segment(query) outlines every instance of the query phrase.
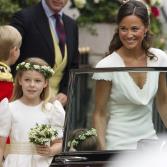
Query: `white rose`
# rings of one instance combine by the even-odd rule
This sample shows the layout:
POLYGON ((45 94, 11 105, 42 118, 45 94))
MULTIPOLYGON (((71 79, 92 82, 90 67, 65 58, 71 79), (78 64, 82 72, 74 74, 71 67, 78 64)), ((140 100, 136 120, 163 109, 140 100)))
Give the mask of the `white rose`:
POLYGON ((86 1, 87 0, 74 0, 74 3, 76 7, 81 9, 85 7, 86 1))
POLYGON ((99 0, 94 0, 94 3, 97 4, 101 1, 99 0))

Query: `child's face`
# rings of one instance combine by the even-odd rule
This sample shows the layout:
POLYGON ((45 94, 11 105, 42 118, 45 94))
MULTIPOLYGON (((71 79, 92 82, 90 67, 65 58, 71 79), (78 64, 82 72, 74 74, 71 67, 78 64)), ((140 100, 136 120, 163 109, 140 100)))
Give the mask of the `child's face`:
POLYGON ((41 100, 40 97, 41 94, 43 90, 48 84, 47 80, 44 78, 43 74, 40 73, 40 72, 33 70, 27 70, 29 71, 24 71, 19 81, 19 84, 22 86, 23 96, 24 99, 27 99, 33 101, 31 100, 35 101, 33 102, 41 100))

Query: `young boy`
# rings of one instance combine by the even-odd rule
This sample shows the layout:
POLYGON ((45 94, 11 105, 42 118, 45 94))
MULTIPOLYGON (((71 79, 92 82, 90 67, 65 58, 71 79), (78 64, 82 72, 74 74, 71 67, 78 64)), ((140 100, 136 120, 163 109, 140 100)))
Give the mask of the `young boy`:
MULTIPOLYGON (((0 26, 0 101, 6 97, 6 98, 10 99, 13 89, 13 78, 11 73, 10 66, 14 64, 17 60, 19 58, 20 52, 20 48, 22 40, 22 39, 21 35, 17 29, 12 26, 8 25, 2 25, 4 26, 0 26)), ((9 144, 10 143, 9 138, 7 140, 7 144, 9 144)), ((0 136, 0 143, 2 138, 0 136)))
POLYGON ((13 87, 13 78, 11 73, 10 66, 14 64, 17 60, 19 58, 21 42, 22 40, 21 34, 19 33, 17 29, 16 30, 13 26, 7 25, 2 25, 4 26, 0 26, 0 101, 6 97, 9 99, 11 98, 13 87))

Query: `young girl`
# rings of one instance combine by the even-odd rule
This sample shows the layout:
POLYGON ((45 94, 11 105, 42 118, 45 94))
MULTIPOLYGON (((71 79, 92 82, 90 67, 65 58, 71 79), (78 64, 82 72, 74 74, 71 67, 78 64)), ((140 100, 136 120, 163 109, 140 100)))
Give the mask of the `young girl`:
MULTIPOLYGON (((13 95, 13 102, 9 103, 8 110, 5 101, 1 103, 1 109, 6 108, 8 111, 0 112, 0 122, 1 120, 6 120, 4 127, 0 127, 0 136, 4 137, 9 135, 11 140, 9 151, 4 163, 4 167, 22 167, 20 166, 29 167, 49 167, 52 160, 52 156, 60 152, 62 145, 62 141, 61 139, 63 135, 62 131, 64 123, 65 113, 64 109, 59 101, 55 101, 52 103, 48 103, 49 95, 49 78, 53 75, 54 71, 47 64, 44 60, 37 58, 30 58, 23 62, 17 65, 17 72, 15 80, 15 87, 13 95), (58 132, 58 137, 53 141, 52 141, 50 146, 43 145, 37 146, 30 143, 28 135, 31 128, 35 127, 36 124, 45 124, 50 125, 55 128, 58 132), (2 117, 6 117, 5 119, 2 117)), ((5 142, 1 141, 0 146, 1 160, 3 155, 5 142)))
POLYGON ((71 134, 69 138, 68 146, 68 150, 71 151, 96 151, 98 149, 97 136, 96 129, 93 128, 89 129, 84 129, 80 128, 82 129, 75 129, 71 134))

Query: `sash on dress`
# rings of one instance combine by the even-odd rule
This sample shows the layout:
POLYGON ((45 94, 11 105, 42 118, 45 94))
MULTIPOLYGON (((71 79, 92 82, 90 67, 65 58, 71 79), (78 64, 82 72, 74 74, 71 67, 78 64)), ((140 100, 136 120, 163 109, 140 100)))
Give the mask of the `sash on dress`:
POLYGON ((18 142, 20 143, 16 142, 18 143, 14 142, 16 143, 11 143, 7 145, 6 150, 7 148, 7 154, 25 154, 36 155, 39 153, 37 153, 35 145, 27 142, 28 143, 24 143, 18 142))

